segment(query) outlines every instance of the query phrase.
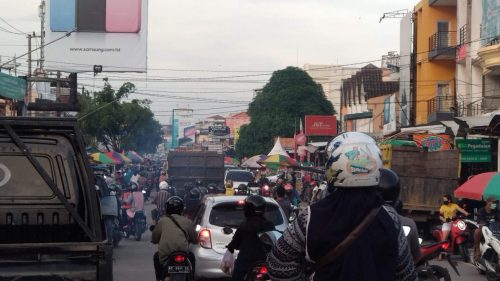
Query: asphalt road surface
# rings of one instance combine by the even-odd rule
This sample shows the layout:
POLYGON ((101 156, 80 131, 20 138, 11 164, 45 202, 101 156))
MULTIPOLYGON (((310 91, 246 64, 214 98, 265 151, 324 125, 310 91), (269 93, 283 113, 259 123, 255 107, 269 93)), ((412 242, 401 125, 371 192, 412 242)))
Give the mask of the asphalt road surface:
MULTIPOLYGON (((123 238, 120 242, 119 246, 114 251, 114 281, 154 281, 155 277, 152 257, 156 250, 156 245, 151 244, 150 241, 151 234, 149 230, 147 230, 140 241, 135 241, 133 237, 129 238, 123 238)), ((446 267, 449 270, 452 280, 462 281, 482 281, 487 279, 484 276, 479 274, 473 266, 469 264, 458 262, 458 269, 461 276, 457 276, 455 272, 451 268, 446 261, 433 261, 433 263, 446 267)), ((146 205, 146 210, 149 218, 150 211, 152 207, 151 205, 146 205)))

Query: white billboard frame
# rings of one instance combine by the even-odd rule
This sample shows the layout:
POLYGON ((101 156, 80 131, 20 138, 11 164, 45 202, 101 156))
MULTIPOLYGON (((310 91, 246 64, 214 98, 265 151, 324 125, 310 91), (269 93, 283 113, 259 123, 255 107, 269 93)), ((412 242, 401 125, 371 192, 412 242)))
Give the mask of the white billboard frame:
POLYGON ((109 21, 105 21, 104 30, 88 32, 80 32, 76 20, 84 16, 79 14, 79 2, 88 0, 67 0, 68 2, 74 1, 75 10, 74 15, 62 14, 56 18, 56 12, 63 9, 51 8, 52 3, 60 3, 56 0, 47 0, 45 16, 45 41, 47 45, 45 49, 45 68, 50 71, 74 72, 78 73, 85 72, 94 72, 94 66, 102 66, 102 72, 137 72, 142 73, 147 72, 147 48, 148 26, 148 0, 128 0, 130 4, 136 3, 138 7, 131 6, 130 13, 139 13, 136 17, 137 25, 134 30, 120 22, 117 11, 114 15, 112 12, 120 3, 111 6, 113 0, 109 0, 109 5, 105 7, 104 15, 109 21), (64 20, 68 21, 75 20, 74 28, 68 31, 68 24, 60 24, 61 28, 57 28, 56 22, 64 20), (69 33, 70 35, 60 40, 55 40, 69 33), (124 30, 116 29, 121 24, 124 26, 124 30), (52 10, 55 15, 50 15, 52 10), (52 41, 56 41, 49 45, 52 41))

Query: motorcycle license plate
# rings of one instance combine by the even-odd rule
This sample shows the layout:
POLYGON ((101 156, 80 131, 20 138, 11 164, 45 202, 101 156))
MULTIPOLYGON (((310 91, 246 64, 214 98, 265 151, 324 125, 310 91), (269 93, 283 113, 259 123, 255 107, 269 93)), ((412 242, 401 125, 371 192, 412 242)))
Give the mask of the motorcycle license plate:
POLYGON ((190 270, 188 266, 168 266, 168 273, 190 273, 190 270))

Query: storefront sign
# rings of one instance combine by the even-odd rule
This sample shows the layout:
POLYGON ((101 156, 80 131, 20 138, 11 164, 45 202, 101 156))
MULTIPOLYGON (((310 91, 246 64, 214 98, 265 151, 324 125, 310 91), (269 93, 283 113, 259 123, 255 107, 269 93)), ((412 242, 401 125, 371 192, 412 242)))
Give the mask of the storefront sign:
POLYGON ((438 151, 447 150, 451 149, 450 140, 451 142, 449 135, 443 134, 436 135, 428 134, 415 134, 414 133, 413 138, 417 146, 428 149, 428 151, 438 151))
POLYGON ((323 115, 305 115, 305 130, 306 136, 333 136, 337 135, 337 121, 335 116, 323 115))
POLYGON ((487 139, 457 139, 456 142, 457 146, 461 153, 461 162, 466 163, 472 163, 491 162, 491 153, 492 155, 491 146, 491 141, 487 139))

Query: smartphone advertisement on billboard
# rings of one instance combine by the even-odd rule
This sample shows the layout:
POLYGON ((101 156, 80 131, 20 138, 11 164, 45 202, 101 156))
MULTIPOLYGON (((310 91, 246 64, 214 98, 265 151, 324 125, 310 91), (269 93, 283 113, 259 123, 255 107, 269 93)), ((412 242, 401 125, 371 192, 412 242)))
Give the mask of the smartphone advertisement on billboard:
POLYGON ((147 52, 148 0, 48 0, 47 4, 45 25, 46 43, 53 41, 72 31, 71 35, 51 44, 45 48, 46 56, 46 69, 51 70, 58 70, 68 72, 93 72, 94 65, 102 66, 102 72, 147 72, 147 52))

